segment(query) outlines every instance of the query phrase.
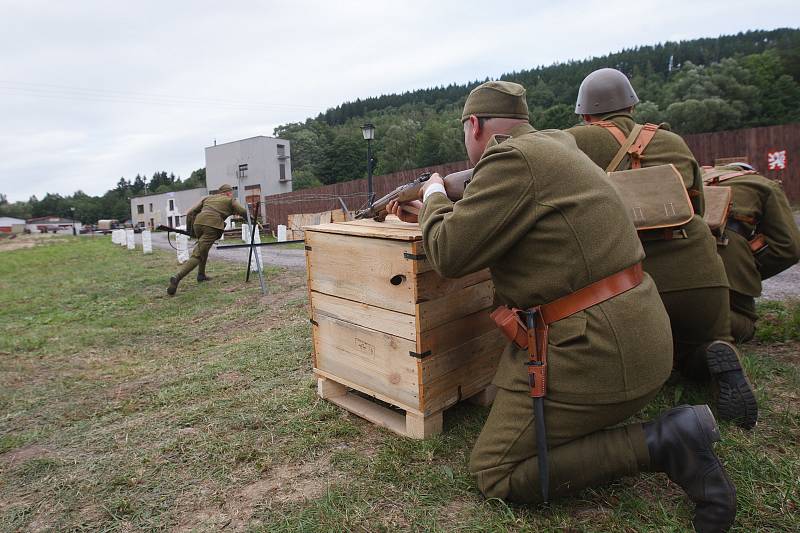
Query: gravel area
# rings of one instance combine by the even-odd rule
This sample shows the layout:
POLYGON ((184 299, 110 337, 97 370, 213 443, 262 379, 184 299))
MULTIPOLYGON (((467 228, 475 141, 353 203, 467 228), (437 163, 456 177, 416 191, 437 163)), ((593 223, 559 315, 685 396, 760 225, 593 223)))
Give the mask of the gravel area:
MULTIPOLYGON (((778 300, 795 299, 800 298, 800 264, 797 264, 789 269, 763 282, 761 299, 770 300, 778 300)), ((795 220, 800 227, 800 213, 795 213, 795 220)))
MULTIPOLYGON (((262 255, 265 265, 273 265, 288 268, 304 270, 306 266, 305 261, 305 251, 296 249, 286 249, 279 246, 262 246, 262 255)), ((209 260, 222 260, 246 263, 248 259, 249 249, 243 248, 228 250, 221 250, 214 246, 209 253, 209 260)), ((174 251, 167 239, 167 233, 163 232, 154 232, 152 235, 152 241, 154 248, 170 250, 174 251)), ((137 247, 141 247, 141 234, 136 234, 137 247)), ((224 245, 225 241, 219 241, 219 243, 224 245)), ((192 244, 190 240, 190 249, 192 244)))

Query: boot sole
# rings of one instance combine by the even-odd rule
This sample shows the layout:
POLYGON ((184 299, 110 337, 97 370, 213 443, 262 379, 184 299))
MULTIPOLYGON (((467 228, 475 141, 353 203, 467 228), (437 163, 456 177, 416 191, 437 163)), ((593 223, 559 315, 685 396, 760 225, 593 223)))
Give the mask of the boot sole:
POLYGON ((717 411, 721 420, 731 421, 745 429, 751 429, 756 425, 758 417, 758 408, 756 399, 753 391, 745 376, 735 351, 728 345, 720 342, 711 344, 706 351, 707 364, 713 380, 718 388, 717 411))

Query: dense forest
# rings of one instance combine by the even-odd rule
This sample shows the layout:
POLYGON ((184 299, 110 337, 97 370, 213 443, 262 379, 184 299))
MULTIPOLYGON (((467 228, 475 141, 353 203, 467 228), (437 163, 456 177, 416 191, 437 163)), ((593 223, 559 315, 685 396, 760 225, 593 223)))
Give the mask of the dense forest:
MULTIPOLYGON (((571 127, 579 120, 572 111, 580 82, 591 71, 604 67, 614 67, 628 74, 641 101, 634 113, 640 121, 667 122, 679 133, 706 132, 800 121, 800 29, 780 29, 638 47, 591 59, 544 66, 503 75, 500 79, 518 82, 526 87, 531 121, 538 129, 571 127)), ((459 115, 468 92, 485 79, 472 82, 375 97, 344 103, 304 122, 285 124, 274 129, 274 136, 292 141, 293 188, 299 189, 359 178, 366 176, 366 147, 359 127, 366 122, 374 123, 377 132, 373 146, 378 174, 466 159, 459 115)), ((79 191, 68 197, 49 193, 43 198, 10 204, 0 193, 0 216, 28 217, 50 215, 71 216, 71 207, 76 207, 76 217, 88 224, 100 218, 128 219, 130 215, 128 197, 205 186, 205 169, 198 169, 185 180, 165 172, 156 172, 149 181, 139 174, 132 181, 123 177, 104 196, 92 197, 79 191)))
MULTIPOLYGON (((526 88, 531 121, 538 129, 571 127, 579 120, 573 112, 579 84, 585 76, 598 68, 615 67, 630 77, 641 101, 635 112, 641 121, 667 122, 679 133, 706 132, 800 121, 800 29, 780 29, 771 31, 752 31, 736 35, 644 46, 599 57, 509 73, 499 78, 523 84, 526 88)), ((374 97, 342 104, 302 123, 286 124, 275 129, 274 135, 292 141, 293 180, 295 189, 365 177, 366 157, 360 126, 367 121, 376 125, 376 137, 373 147, 377 160, 376 174, 466 159, 459 120, 461 109, 470 90, 484 80, 469 83, 374 97)))

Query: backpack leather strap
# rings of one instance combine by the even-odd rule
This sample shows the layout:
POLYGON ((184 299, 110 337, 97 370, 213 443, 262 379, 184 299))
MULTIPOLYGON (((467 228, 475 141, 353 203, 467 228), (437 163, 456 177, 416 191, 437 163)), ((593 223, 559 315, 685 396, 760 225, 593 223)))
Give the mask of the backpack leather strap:
POLYGON ((608 172, 616 171, 625 155, 629 156, 631 161, 630 168, 633 169, 641 168, 641 157, 644 151, 652 140, 661 125, 649 123, 642 125, 635 125, 629 136, 625 137, 623 132, 615 123, 608 121, 599 121, 591 124, 602 127, 611 133, 621 146, 614 158, 606 170, 608 172))

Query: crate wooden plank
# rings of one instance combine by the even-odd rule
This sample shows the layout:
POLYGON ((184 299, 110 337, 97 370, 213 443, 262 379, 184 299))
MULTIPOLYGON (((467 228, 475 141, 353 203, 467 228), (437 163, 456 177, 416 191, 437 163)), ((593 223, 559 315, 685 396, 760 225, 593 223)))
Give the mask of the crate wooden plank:
POLYGON ((488 270, 484 270, 467 275, 460 278, 444 278, 432 270, 416 276, 415 290, 414 299, 418 303, 442 298, 466 287, 491 279, 491 275, 488 270))
POLYGON ((361 325, 365 327, 406 339, 414 342, 416 338, 415 316, 389 310, 359 302, 344 299, 317 292, 312 291, 310 297, 311 304, 315 311, 337 319, 361 325))
POLYGON ((391 399, 392 403, 419 409, 418 360, 408 354, 416 348, 414 342, 340 320, 315 312, 314 319, 316 323, 315 330, 318 339, 316 345, 316 367, 336 377, 360 384, 391 399))
POLYGON ((309 258, 310 288, 314 291, 414 315, 415 308, 412 269, 412 261, 404 257, 405 245, 401 242, 384 239, 369 239, 344 235, 326 234, 315 231, 306 233, 307 254, 309 258))
POLYGON ((449 293, 440 298, 419 303, 416 310, 416 319, 418 327, 418 335, 431 329, 469 314, 491 307, 494 299, 494 287, 491 280, 487 280, 449 293))
POLYGON ((485 361, 485 368, 481 373, 489 375, 493 378, 497 362, 508 341, 498 329, 492 329, 479 336, 466 339, 461 343, 453 347, 449 350, 436 353, 424 358, 420 365, 420 383, 431 383, 443 377, 461 371, 470 361, 477 360, 485 361))
POLYGON ((404 241, 408 242, 421 240, 422 236, 421 229, 418 224, 402 222, 395 218, 388 218, 383 222, 378 222, 371 220, 359 220, 337 223, 324 224, 307 228, 305 228, 309 231, 386 239, 404 241))
POLYGON ((459 369, 429 381, 425 381, 421 387, 420 396, 423 400, 423 412, 428 413, 443 410, 461 400, 475 395, 490 385, 495 372, 487 372, 487 369, 495 370, 499 360, 500 352, 495 350, 492 354, 487 354, 465 361, 459 369))
POLYGON ((417 338, 417 352, 421 354, 430 353, 434 355, 448 351, 461 345, 471 339, 479 337, 490 331, 496 330, 496 326, 489 316, 490 309, 485 309, 439 326, 429 330, 417 338))

